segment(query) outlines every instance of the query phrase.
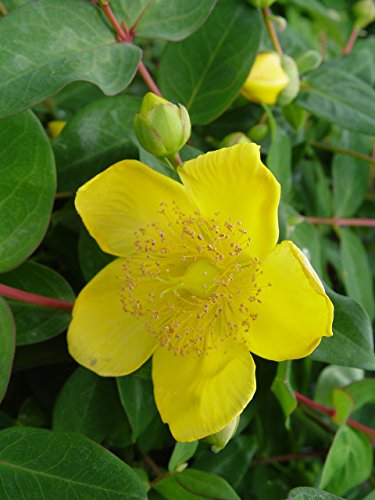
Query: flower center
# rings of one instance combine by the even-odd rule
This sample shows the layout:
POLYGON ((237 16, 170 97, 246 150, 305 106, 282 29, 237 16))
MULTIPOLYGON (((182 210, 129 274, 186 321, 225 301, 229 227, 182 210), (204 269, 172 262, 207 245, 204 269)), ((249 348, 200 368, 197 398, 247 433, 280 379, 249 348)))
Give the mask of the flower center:
POLYGON ((191 352, 199 356, 207 353, 219 343, 229 338, 237 342, 244 343, 257 316, 254 308, 263 287, 258 283, 262 272, 259 260, 249 252, 250 240, 240 221, 222 220, 217 213, 217 218, 208 218, 199 213, 185 214, 176 205, 168 206, 164 202, 158 214, 158 221, 141 228, 136 232, 135 251, 124 262, 124 280, 121 287, 121 302, 125 312, 143 320, 148 331, 157 338, 161 346, 167 348, 180 355, 191 352))
POLYGON ((173 283, 172 287, 166 290, 165 293, 172 291, 176 292, 178 290, 184 290, 196 297, 203 298, 208 297, 213 294, 213 292, 217 285, 220 272, 216 265, 215 265, 207 259, 198 259, 198 260, 188 265, 183 275, 179 277, 170 277, 168 282, 173 283))

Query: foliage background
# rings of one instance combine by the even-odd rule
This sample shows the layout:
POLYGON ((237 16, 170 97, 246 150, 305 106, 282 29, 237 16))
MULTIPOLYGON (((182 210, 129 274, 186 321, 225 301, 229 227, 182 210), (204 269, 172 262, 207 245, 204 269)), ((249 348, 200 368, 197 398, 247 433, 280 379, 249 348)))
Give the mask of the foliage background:
POLYGON ((375 267, 373 178, 374 174, 375 96, 375 39, 372 26, 357 31, 354 46, 345 45, 356 29, 351 0, 278 1, 271 9, 288 22, 284 30, 280 19, 271 18, 284 52, 296 59, 301 75, 301 92, 291 104, 266 110, 237 96, 258 51, 273 50, 262 11, 241 0, 159 0, 111 0, 111 6, 117 18, 136 28, 133 43, 120 43, 101 6, 87 0, 3 0, 0 4, 0 271, 1 295, 7 296, 5 286, 70 302, 89 279, 110 260, 87 233, 73 207, 74 191, 84 182, 121 158, 138 158, 165 175, 173 175, 166 164, 140 148, 131 125, 143 95, 148 90, 137 69, 141 57, 166 98, 187 106, 194 127, 191 143, 180 152, 185 160, 216 147, 229 132, 248 132, 254 125, 269 124, 268 132, 260 141, 265 162, 283 185, 280 213, 281 237, 292 239, 306 254, 325 283, 335 305, 334 338, 325 340, 309 359, 278 364, 257 359, 258 393, 243 414, 235 437, 220 454, 214 455, 206 443, 176 444, 156 412, 148 363, 133 375, 107 380, 77 366, 66 351, 65 332, 70 319, 69 307, 48 308, 0 296, 0 430, 0 497, 11 499, 70 498, 121 499, 160 498, 188 500, 203 498, 235 499, 338 498, 374 500, 375 381, 371 378, 375 365, 371 324, 375 313, 373 283, 375 267), (68 121, 59 138, 53 139, 45 132, 51 119, 68 121), (320 52, 324 63, 308 72, 306 51, 320 52))

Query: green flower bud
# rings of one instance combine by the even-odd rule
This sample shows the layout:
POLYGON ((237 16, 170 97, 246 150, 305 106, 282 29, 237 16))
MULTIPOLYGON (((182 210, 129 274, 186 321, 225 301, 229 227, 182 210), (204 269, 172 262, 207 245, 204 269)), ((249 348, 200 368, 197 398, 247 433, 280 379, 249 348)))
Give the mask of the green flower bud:
POLYGON ((264 139, 269 133, 269 128, 268 124, 263 123, 265 124, 258 124, 250 128, 247 134, 250 140, 256 143, 258 143, 264 139))
POLYGON ((225 138, 221 141, 220 146, 222 148, 226 147, 230 147, 237 144, 250 143, 251 141, 244 133, 240 132, 233 132, 224 137, 225 138))
POLYGON ((172 156, 176 154, 189 139, 191 131, 191 125, 188 112, 184 106, 174 104, 161 97, 149 92, 144 97, 140 111, 135 117, 134 122, 134 126, 137 137, 142 147, 149 152, 158 157, 172 156))
POLYGON ((283 69, 289 78, 289 82, 279 95, 277 103, 282 106, 289 104, 297 95, 299 91, 300 87, 300 82, 298 69, 296 64, 294 60, 290 57, 284 54, 281 57, 281 64, 283 69))
POLYGON ((211 445, 211 450, 215 453, 217 453, 223 449, 224 449, 227 444, 234 435, 237 429, 240 420, 240 416, 235 417, 229 424, 218 432, 204 438, 204 441, 211 445))
POLYGON ((308 50, 296 59, 296 63, 299 71, 299 73, 306 73, 315 69, 321 65, 323 59, 322 56, 318 51, 312 50, 308 50))
POLYGON ((373 0, 360 0, 353 5, 353 12, 355 19, 355 26, 358 28, 364 28, 375 20, 375 4, 373 0))
POLYGON ((248 0, 248 4, 249 3, 255 7, 265 8, 270 6, 277 0, 248 0))

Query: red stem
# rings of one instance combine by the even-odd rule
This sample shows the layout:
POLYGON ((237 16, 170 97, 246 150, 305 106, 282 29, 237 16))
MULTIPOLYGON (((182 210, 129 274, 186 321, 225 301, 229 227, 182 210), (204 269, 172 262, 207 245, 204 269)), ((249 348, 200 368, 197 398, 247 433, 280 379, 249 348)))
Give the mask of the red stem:
POLYGON ((62 310, 66 310, 70 311, 73 307, 73 302, 52 298, 47 297, 40 295, 28 292, 4 285, 0 283, 0 296, 6 297, 11 299, 36 305, 43 307, 45 307, 62 310))
POLYGON ((339 218, 331 218, 309 217, 304 217, 304 220, 313 224, 324 224, 342 226, 355 226, 359 227, 362 226, 371 227, 375 227, 375 219, 355 218, 349 218, 345 219, 339 218))
MULTIPOLYGON (((131 33, 127 27, 124 21, 122 21, 122 26, 118 21, 113 11, 108 3, 102 3, 101 5, 104 13, 112 25, 117 35, 119 41, 125 43, 131 44, 134 33, 131 33)), ((139 72, 146 84, 153 93, 160 96, 162 95, 160 90, 157 86, 151 75, 144 64, 142 60, 141 60, 138 67, 139 72)))
POLYGON ((350 36, 342 52, 342 55, 345 56, 350 54, 352 50, 356 40, 361 30, 360 28, 354 28, 350 35, 350 36))
MULTIPOLYGON (((321 413, 326 414, 333 417, 336 413, 334 409, 318 403, 295 391, 295 397, 299 403, 307 406, 321 413)), ((351 419, 347 419, 347 424, 353 428, 355 428, 375 438, 375 430, 364 425, 358 422, 351 419)))
POLYGON ((138 70, 146 84, 152 92, 159 96, 162 96, 160 89, 157 86, 143 62, 141 60, 138 67, 138 70))
POLYGON ((283 51, 277 35, 277 33, 271 18, 272 14, 271 9, 268 7, 262 9, 262 11, 267 30, 273 45, 277 52, 281 55, 283 54, 283 51))
POLYGON ((327 450, 313 450, 309 451, 296 452, 289 454, 281 455, 266 457, 262 457, 254 459, 251 463, 251 465, 264 464, 269 464, 276 463, 293 461, 301 459, 319 456, 324 456, 327 454, 327 450))

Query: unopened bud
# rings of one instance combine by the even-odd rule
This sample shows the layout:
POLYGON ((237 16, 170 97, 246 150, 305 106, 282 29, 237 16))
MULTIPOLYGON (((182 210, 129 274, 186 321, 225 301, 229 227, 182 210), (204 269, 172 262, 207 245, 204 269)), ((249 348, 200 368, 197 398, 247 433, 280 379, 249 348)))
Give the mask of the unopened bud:
POLYGON ((300 81, 298 69, 296 64, 294 60, 290 57, 284 54, 281 57, 281 61, 282 67, 289 79, 288 83, 285 87, 280 93, 277 102, 279 105, 283 106, 288 104, 294 100, 298 93, 300 88, 300 81))
POLYGON ((250 143, 251 141, 244 133, 240 132, 233 132, 224 137, 220 144, 221 148, 233 146, 237 144, 250 143))
POLYGON ((134 122, 134 126, 137 137, 142 147, 152 154, 158 157, 172 156, 176 154, 189 139, 191 131, 191 125, 188 112, 184 106, 174 104, 161 97, 149 92, 143 99, 140 113, 135 116, 134 122))
POLYGON ((250 140, 256 143, 258 143, 262 141, 269 133, 269 128, 268 124, 263 123, 265 124, 258 124, 250 128, 247 134, 250 140))
POLYGON ((237 429, 240 420, 240 416, 235 417, 229 424, 218 432, 204 438, 204 441, 211 445, 211 450, 215 453, 217 453, 223 449, 224 449, 227 444, 234 435, 237 429))
POLYGON ((248 0, 249 3, 255 7, 264 8, 271 6, 276 0, 248 0))
POLYGON ((322 55, 317 51, 313 50, 309 50, 304 53, 296 59, 296 63, 298 68, 299 73, 306 73, 315 69, 319 67, 323 60, 322 55))
POLYGON ((54 140, 58 137, 65 126, 67 122, 65 121, 57 120, 53 120, 47 123, 47 129, 50 135, 54 140))
POLYGON ((360 0, 353 5, 353 12, 355 19, 355 26, 358 28, 364 28, 375 20, 375 2, 372 0, 360 0))
POLYGON ((280 93, 289 83, 289 77, 282 67, 280 55, 275 52, 267 52, 258 54, 252 67, 250 73, 241 90, 242 95, 246 98, 251 101, 274 105, 280 93))

